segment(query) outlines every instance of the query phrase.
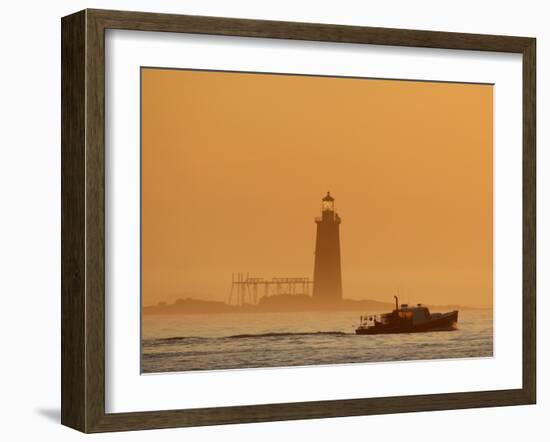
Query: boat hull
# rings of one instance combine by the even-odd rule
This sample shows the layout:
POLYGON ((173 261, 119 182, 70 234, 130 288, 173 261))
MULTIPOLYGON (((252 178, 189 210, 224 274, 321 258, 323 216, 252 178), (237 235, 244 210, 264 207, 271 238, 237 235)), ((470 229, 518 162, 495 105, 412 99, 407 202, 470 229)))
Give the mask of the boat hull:
POLYGON ((415 325, 409 323, 399 324, 378 324, 374 326, 366 327, 360 327, 356 329, 356 334, 361 335, 389 334, 408 333, 430 332, 443 331, 449 331, 456 330, 458 319, 458 311, 453 311, 442 315, 423 323, 415 325))

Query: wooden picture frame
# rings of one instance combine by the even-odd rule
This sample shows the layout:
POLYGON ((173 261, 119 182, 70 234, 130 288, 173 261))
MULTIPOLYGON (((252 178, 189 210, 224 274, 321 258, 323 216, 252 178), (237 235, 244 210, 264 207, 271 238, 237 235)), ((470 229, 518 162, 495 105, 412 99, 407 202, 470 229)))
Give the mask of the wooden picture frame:
POLYGON ((302 23, 99 10, 85 10, 62 18, 62 342, 62 424, 84 432, 100 432, 301 419, 531 404, 536 401, 536 167, 536 42, 534 38, 302 23), (515 53, 523 55, 523 316, 523 385, 519 389, 323 401, 107 414, 105 408, 105 150, 105 33, 106 29, 116 29, 316 41, 515 53))

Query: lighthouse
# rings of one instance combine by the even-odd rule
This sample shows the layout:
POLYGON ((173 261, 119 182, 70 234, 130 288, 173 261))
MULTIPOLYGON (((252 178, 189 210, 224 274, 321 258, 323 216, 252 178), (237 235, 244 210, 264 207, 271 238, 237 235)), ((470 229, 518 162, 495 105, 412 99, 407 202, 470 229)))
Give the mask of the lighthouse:
POLYGON ((342 220, 334 210, 334 199, 328 191, 326 195, 322 200, 321 216, 315 219, 317 227, 314 266, 313 299, 324 302, 337 302, 342 300, 342 284, 341 269, 339 227, 342 220))

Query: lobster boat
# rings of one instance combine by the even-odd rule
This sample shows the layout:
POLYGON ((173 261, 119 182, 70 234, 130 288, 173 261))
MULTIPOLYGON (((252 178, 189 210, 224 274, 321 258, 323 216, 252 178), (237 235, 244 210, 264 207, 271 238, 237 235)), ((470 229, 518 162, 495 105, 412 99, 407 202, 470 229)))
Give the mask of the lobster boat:
POLYGON ((458 321, 458 310, 442 313, 431 313, 427 306, 420 304, 413 306, 406 304, 399 305, 399 301, 397 296, 395 296, 395 308, 392 312, 379 315, 368 315, 360 317, 360 323, 356 330, 356 334, 362 335, 426 332, 445 331, 456 330, 458 321))

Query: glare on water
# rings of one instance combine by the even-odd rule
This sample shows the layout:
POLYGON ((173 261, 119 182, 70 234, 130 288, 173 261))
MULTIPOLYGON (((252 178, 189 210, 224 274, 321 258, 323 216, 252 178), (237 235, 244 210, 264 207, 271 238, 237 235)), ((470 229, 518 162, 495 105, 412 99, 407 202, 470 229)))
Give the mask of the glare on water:
POLYGON ((270 367, 391 361, 480 357, 490 357, 493 353, 493 343, 492 310, 464 310, 459 313, 458 329, 454 331, 387 335, 356 335, 354 331, 358 324, 360 312, 317 312, 168 315, 144 315, 142 323, 142 372, 148 373, 155 372, 270 367))

